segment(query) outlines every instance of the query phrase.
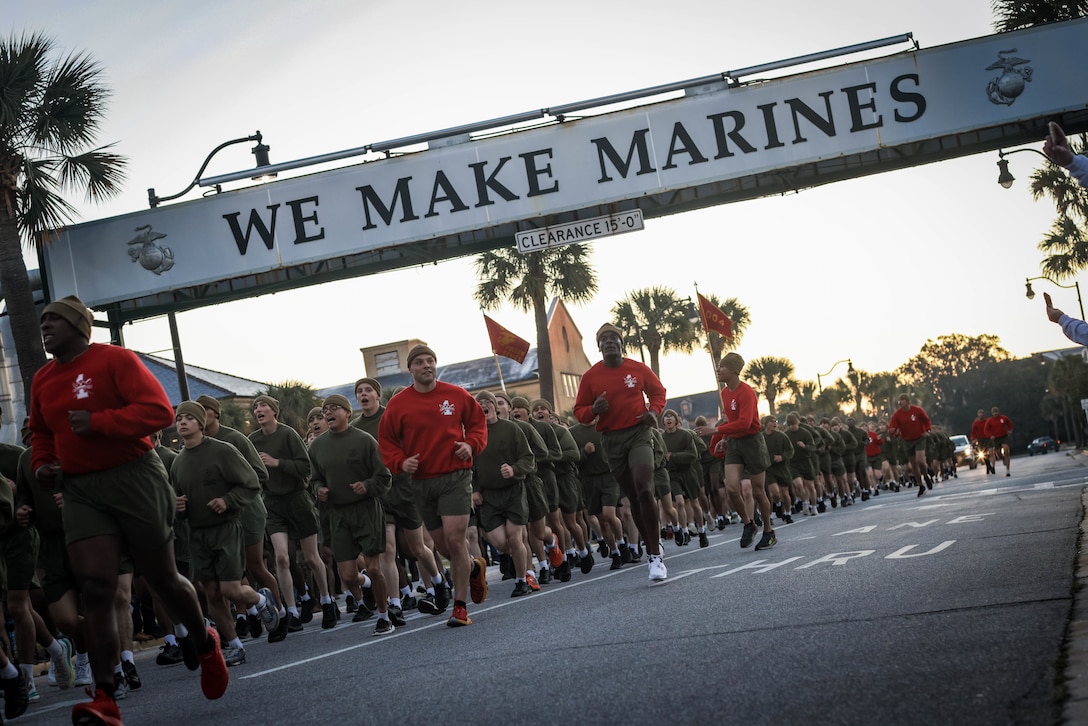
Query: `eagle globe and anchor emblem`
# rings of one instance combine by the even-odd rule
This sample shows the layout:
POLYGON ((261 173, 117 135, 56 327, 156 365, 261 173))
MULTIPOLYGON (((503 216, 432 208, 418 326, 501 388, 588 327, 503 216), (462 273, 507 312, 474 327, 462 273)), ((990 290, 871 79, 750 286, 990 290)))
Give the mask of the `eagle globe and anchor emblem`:
POLYGON ((163 245, 155 244, 156 240, 165 238, 167 234, 155 232, 150 225, 144 225, 136 228, 137 235, 131 240, 127 242, 129 246, 128 253, 133 262, 139 262, 142 267, 158 275, 172 268, 175 263, 173 252, 170 248, 163 245))
POLYGON ((1016 47, 1006 51, 998 51, 998 60, 987 66, 986 70, 997 70, 1001 73, 989 81, 987 85, 987 95, 992 104, 1011 106, 1026 88, 1026 84, 1032 80, 1033 68, 1025 65, 1031 60, 1013 56, 1007 57, 1017 52, 1016 47))

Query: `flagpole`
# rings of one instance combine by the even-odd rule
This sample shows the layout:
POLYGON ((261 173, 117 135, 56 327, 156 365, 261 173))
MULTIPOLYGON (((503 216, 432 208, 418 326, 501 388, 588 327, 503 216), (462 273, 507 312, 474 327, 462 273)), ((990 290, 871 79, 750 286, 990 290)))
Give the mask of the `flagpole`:
MULTIPOLYGON (((497 373, 502 391, 507 394, 507 391, 501 369, 501 366, 498 359, 498 355, 492 346, 492 351, 497 373)), ((481 307, 481 313, 485 320, 485 330, 487 327, 486 315, 481 307)), ((489 334, 489 343, 491 339, 490 332, 489 334)))

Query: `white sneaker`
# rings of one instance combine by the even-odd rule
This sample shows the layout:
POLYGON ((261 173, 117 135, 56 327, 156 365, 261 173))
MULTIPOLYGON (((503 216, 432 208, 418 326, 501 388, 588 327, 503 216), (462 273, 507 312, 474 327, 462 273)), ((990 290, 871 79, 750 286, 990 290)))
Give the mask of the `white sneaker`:
POLYGON ((89 662, 85 663, 76 663, 75 670, 75 676, 73 685, 78 686, 89 686, 94 682, 91 673, 91 668, 89 662))
POLYGON ((64 653, 58 658, 51 658, 50 665, 50 674, 51 678, 50 685, 55 685, 62 689, 68 689, 74 685, 74 671, 72 667, 72 644, 66 639, 60 639, 56 641, 62 646, 64 653))
POLYGON ((648 559, 649 579, 650 582, 659 582, 664 581, 667 577, 667 570, 660 555, 656 556, 650 555, 648 559))

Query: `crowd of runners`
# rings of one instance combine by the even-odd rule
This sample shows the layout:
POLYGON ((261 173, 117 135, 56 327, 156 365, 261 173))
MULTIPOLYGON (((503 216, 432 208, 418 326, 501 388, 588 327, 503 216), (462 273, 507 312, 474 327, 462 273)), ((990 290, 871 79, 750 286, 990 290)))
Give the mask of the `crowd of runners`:
POLYGON ((723 417, 714 423, 698 417, 690 430, 666 403, 666 389, 650 368, 625 356, 621 330, 607 323, 596 334, 602 359, 583 375, 570 421, 544 399, 528 400, 499 390, 470 392, 437 379, 437 354, 419 344, 406 357, 413 384, 389 396, 374 377, 356 381, 353 400, 334 394, 309 412, 305 437, 280 421, 280 402, 265 394, 253 400, 254 430, 249 436, 220 423, 220 402, 205 395, 171 409, 162 388, 135 356, 121 348, 89 343, 91 314, 74 296, 49 305, 42 317, 43 341, 54 358, 34 379, 32 412, 22 434, 27 447, 0 451, 0 471, 13 481, 0 499, 7 578, 6 613, 14 620, 14 641, 0 658, 0 679, 6 717, 15 718, 37 697, 32 655, 38 648, 50 661, 49 686, 87 686, 93 700, 73 708, 74 724, 122 723, 117 702, 142 686, 133 655, 134 632, 155 630, 164 637, 155 664, 199 669, 206 698, 222 697, 229 682, 228 668, 247 663, 245 641, 261 637, 278 644, 306 627, 335 628, 342 617, 373 622, 376 637, 406 626, 405 611, 413 609, 458 628, 473 623, 467 607, 488 597, 488 567, 498 567, 514 598, 605 566, 613 570, 645 562, 650 584, 667 580, 666 553, 669 547, 709 546, 708 533, 741 524, 740 548, 776 546, 778 526, 911 486, 923 497, 936 479, 956 476, 954 445, 906 395, 887 421, 789 414, 783 420, 758 414, 756 393, 741 380, 745 360, 733 351, 718 365, 723 417), (159 432, 173 425, 182 439, 180 452, 162 445, 159 432))

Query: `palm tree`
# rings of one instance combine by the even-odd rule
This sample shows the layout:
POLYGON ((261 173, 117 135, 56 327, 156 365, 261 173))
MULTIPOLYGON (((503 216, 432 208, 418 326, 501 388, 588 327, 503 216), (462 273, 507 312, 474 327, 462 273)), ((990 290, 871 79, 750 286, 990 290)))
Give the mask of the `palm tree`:
POLYGON ((866 395, 873 407, 875 416, 879 417, 890 416, 896 405, 896 399, 899 394, 900 386, 896 374, 888 372, 882 372, 874 375, 870 378, 866 395))
POLYGON ((293 428, 301 435, 305 435, 307 424, 307 415, 312 408, 322 404, 314 388, 300 381, 294 380, 288 380, 283 382, 269 385, 266 394, 277 400, 280 406, 277 421, 293 428))
POLYGON ((714 365, 716 367, 724 353, 727 345, 734 348, 738 347, 743 336, 751 322, 749 310, 735 298, 729 298, 723 301, 713 294, 703 296, 713 304, 729 318, 732 324, 732 339, 728 340, 715 331, 703 331, 704 341, 703 347, 710 355, 714 365))
POLYGON ((859 369, 851 368, 844 377, 838 380, 835 385, 840 388, 844 396, 842 400, 854 400, 854 415, 859 416, 863 414, 863 402, 872 377, 866 372, 859 369))
POLYGON ((75 53, 53 58, 54 42, 40 33, 0 40, 0 285, 11 324, 23 387, 28 401, 32 377, 46 361, 21 245, 42 245, 46 233, 71 221, 77 213, 61 194, 80 191, 93 201, 101 201, 119 192, 126 159, 101 148, 87 149, 93 144, 110 94, 100 80, 101 68, 87 53, 75 53))
POLYGON ((769 356, 755 359, 749 362, 745 374, 748 381, 753 388, 761 392, 768 403, 770 415, 776 416, 776 401, 779 395, 796 388, 797 382, 794 376, 794 365, 788 359, 769 356))
POLYGON ((640 351, 645 350, 649 357, 649 365, 655 374, 659 374, 661 353, 673 351, 690 353, 698 340, 698 332, 695 322, 696 315, 691 308, 690 300, 678 297, 676 291, 668 287, 653 287, 633 291, 613 307, 612 313, 619 328, 624 331, 625 341, 637 341, 640 351))
POLYGON ((991 7, 996 17, 994 28, 999 32, 1007 32, 1045 23, 1072 19, 1088 15, 1088 3, 1084 0, 991 0, 991 7))
POLYGON ((805 415, 816 412, 817 384, 815 381, 798 381, 792 386, 793 400, 792 406, 800 413, 805 415))
POLYGON ((597 292, 597 276, 588 259, 589 249, 579 244, 521 255, 514 247, 501 248, 482 253, 474 262, 479 282, 474 295, 477 302, 486 309, 493 309, 508 298, 519 309, 533 312, 537 339, 538 373, 542 398, 554 402, 554 379, 550 340, 548 335, 547 304, 550 297, 559 297, 576 303, 590 301, 597 292))

